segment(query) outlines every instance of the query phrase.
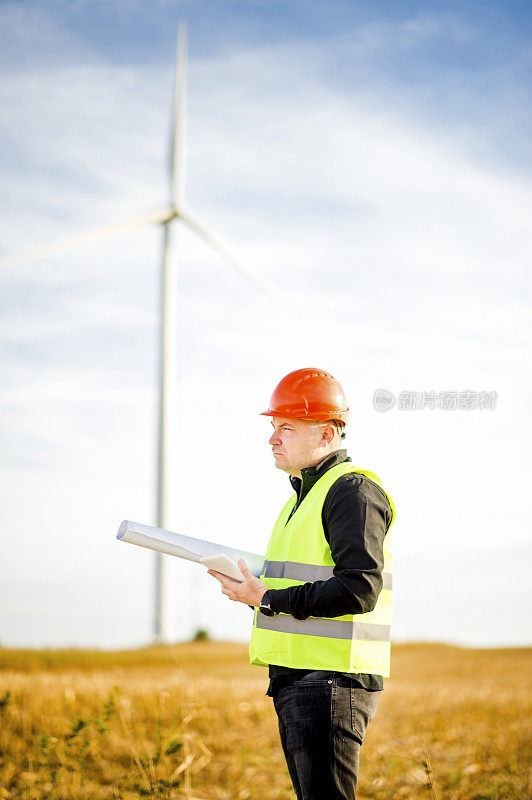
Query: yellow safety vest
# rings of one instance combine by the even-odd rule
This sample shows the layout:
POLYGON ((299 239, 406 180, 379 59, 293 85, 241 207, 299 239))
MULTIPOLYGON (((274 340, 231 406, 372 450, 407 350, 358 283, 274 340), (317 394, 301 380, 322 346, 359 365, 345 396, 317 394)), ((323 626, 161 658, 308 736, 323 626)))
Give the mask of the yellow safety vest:
MULTIPOLYGON (((250 646, 250 664, 262 666, 272 664, 300 669, 379 674, 389 678, 390 670, 390 631, 392 612, 392 562, 390 530, 384 537, 383 586, 374 609, 367 613, 345 615, 333 618, 315 617, 299 620, 288 614, 280 614, 269 617, 255 610, 250 646)), ((332 578, 334 562, 322 525, 322 507, 329 489, 340 476, 351 473, 362 474, 381 488, 388 498, 392 512, 392 523, 396 514, 391 499, 374 473, 353 466, 351 462, 344 462, 331 468, 316 482, 293 515, 289 518, 297 499, 294 495, 284 506, 275 524, 268 547, 261 580, 272 590, 332 578)))

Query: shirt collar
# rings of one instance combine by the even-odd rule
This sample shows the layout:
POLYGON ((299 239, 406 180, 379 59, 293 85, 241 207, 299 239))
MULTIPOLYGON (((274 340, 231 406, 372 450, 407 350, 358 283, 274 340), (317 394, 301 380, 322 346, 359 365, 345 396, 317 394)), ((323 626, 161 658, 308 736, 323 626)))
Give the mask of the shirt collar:
POLYGON ((333 467, 340 463, 352 460, 347 455, 347 449, 341 449, 332 452, 323 458, 318 464, 305 468, 301 469, 301 479, 294 476, 289 476, 290 481, 293 488, 297 494, 299 503, 321 476, 333 467))

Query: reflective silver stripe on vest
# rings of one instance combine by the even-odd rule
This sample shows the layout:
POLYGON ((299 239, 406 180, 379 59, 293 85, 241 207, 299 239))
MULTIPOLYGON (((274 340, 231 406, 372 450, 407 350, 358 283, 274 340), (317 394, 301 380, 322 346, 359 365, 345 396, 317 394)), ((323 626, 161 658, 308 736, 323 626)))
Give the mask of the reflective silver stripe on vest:
POLYGON ((333 566, 315 565, 290 561, 265 561, 265 577, 290 579, 311 582, 318 580, 327 580, 333 576, 333 566))
MULTIPOLYGON (((272 578, 281 578, 311 582, 319 580, 327 580, 333 577, 333 566, 315 565, 290 561, 265 561, 264 576, 272 578)), ((392 590, 392 573, 382 572, 384 589, 392 590)))
POLYGON ((386 625, 351 621, 320 618, 309 618, 305 620, 299 620, 289 615, 283 614, 269 617, 259 612, 257 614, 256 626, 261 629, 293 634, 299 634, 347 640, 389 641, 390 635, 390 626, 386 625))

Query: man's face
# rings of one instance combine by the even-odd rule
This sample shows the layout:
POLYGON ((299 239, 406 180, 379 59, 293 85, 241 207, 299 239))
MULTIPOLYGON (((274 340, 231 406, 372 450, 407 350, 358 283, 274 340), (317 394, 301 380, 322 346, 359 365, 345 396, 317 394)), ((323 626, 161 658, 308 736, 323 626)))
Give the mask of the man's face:
POLYGON ((331 431, 327 434, 326 429, 332 427, 326 423, 277 417, 272 417, 273 432, 269 440, 275 460, 275 466, 293 475, 300 476, 300 469, 315 465, 327 455, 328 437, 330 442, 331 431))

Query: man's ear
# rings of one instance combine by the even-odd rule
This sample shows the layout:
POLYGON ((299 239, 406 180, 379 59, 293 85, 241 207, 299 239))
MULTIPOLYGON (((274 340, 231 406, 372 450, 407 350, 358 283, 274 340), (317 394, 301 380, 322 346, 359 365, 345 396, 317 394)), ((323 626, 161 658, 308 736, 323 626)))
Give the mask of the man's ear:
POLYGON ((336 431, 336 427, 332 424, 327 424, 322 433, 322 440, 329 444, 331 443, 334 438, 336 431))

